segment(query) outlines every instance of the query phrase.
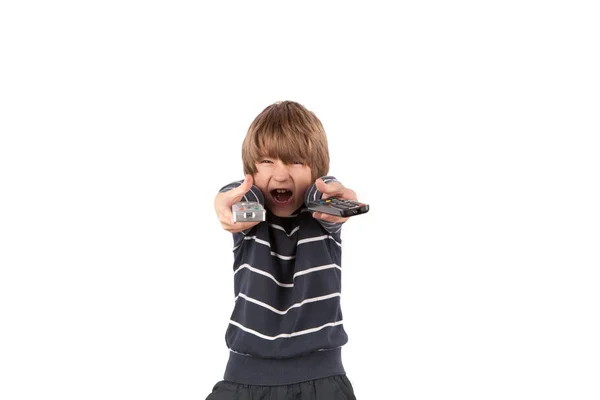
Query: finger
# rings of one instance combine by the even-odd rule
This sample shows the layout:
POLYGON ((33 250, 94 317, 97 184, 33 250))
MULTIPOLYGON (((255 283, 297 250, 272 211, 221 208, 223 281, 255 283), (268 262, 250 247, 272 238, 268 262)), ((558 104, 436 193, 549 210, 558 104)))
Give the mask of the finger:
POLYGON ((232 226, 233 226, 234 222, 233 221, 233 216, 232 212, 227 210, 228 209, 222 209, 217 212, 217 214, 219 221, 223 227, 223 228, 227 229, 232 226))
POLYGON ((227 209, 223 209, 221 212, 221 222, 224 224, 234 224, 232 211, 228 208, 227 209))
POLYGON ((314 218, 333 223, 343 223, 345 222, 350 218, 346 217, 340 217, 328 214, 318 212, 314 212, 313 215, 314 218))
POLYGON ((244 230, 249 227, 253 226, 259 222, 251 221, 239 221, 237 222, 233 220, 233 213, 224 211, 219 215, 219 220, 222 225, 224 229, 230 230, 231 229, 240 230, 244 230))
POLYGON ((234 222, 229 225, 229 226, 225 227, 226 230, 233 233, 239 232, 250 229, 251 228, 261 222, 259 221, 255 222, 234 222))
POLYGON ((328 184, 324 182, 322 178, 320 178, 315 181, 315 183, 318 191, 319 191, 324 194, 327 194, 329 191, 328 184))
POLYGON ((331 197, 339 196, 343 194, 344 188, 342 184, 336 181, 328 183, 326 183, 320 178, 315 181, 317 188, 323 195, 324 199, 331 197))
POLYGON ((358 201, 357 195, 356 194, 353 190, 346 188, 345 188, 343 193, 341 197, 345 199, 356 201, 358 201))
POLYGON ((231 204, 241 201, 243 197, 251 188, 253 184, 253 179, 251 175, 247 173, 244 180, 241 185, 234 189, 230 190, 230 200, 231 204))

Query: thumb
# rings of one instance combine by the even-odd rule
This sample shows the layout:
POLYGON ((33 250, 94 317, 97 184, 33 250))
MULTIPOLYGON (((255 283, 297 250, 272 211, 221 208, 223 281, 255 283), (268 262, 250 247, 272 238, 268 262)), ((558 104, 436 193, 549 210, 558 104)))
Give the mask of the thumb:
POLYGON ((327 185, 323 180, 322 178, 318 178, 315 182, 318 191, 319 191, 325 194, 327 194, 328 190, 329 190, 327 185))
POLYGON ((249 191, 253 184, 253 179, 251 175, 247 174, 244 180, 241 185, 236 188, 231 190, 231 202, 232 204, 240 201, 247 192, 249 191))

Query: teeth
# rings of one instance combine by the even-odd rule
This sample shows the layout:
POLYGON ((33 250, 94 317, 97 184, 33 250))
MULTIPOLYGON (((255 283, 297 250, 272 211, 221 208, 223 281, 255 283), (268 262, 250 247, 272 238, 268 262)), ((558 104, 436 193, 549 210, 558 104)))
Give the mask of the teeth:
POLYGON ((285 189, 277 189, 275 190, 279 193, 285 193, 288 191, 285 189))

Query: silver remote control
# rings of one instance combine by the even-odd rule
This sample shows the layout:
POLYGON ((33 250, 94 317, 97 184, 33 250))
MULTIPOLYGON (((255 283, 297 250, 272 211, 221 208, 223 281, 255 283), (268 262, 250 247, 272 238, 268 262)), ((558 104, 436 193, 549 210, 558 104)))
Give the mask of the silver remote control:
POLYGON ((245 222, 266 221, 266 212, 264 208, 260 203, 256 202, 239 202, 232 205, 233 222, 245 222))

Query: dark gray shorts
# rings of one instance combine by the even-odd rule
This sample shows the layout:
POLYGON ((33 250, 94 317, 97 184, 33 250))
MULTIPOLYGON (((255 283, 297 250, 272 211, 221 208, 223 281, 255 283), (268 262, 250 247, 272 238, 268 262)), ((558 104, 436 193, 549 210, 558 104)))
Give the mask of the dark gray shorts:
POLYGON ((329 377, 294 384, 277 386, 260 386, 240 384, 228 381, 220 381, 214 387, 212 392, 205 400, 307 400, 356 400, 351 383, 345 375, 337 375, 329 377))

